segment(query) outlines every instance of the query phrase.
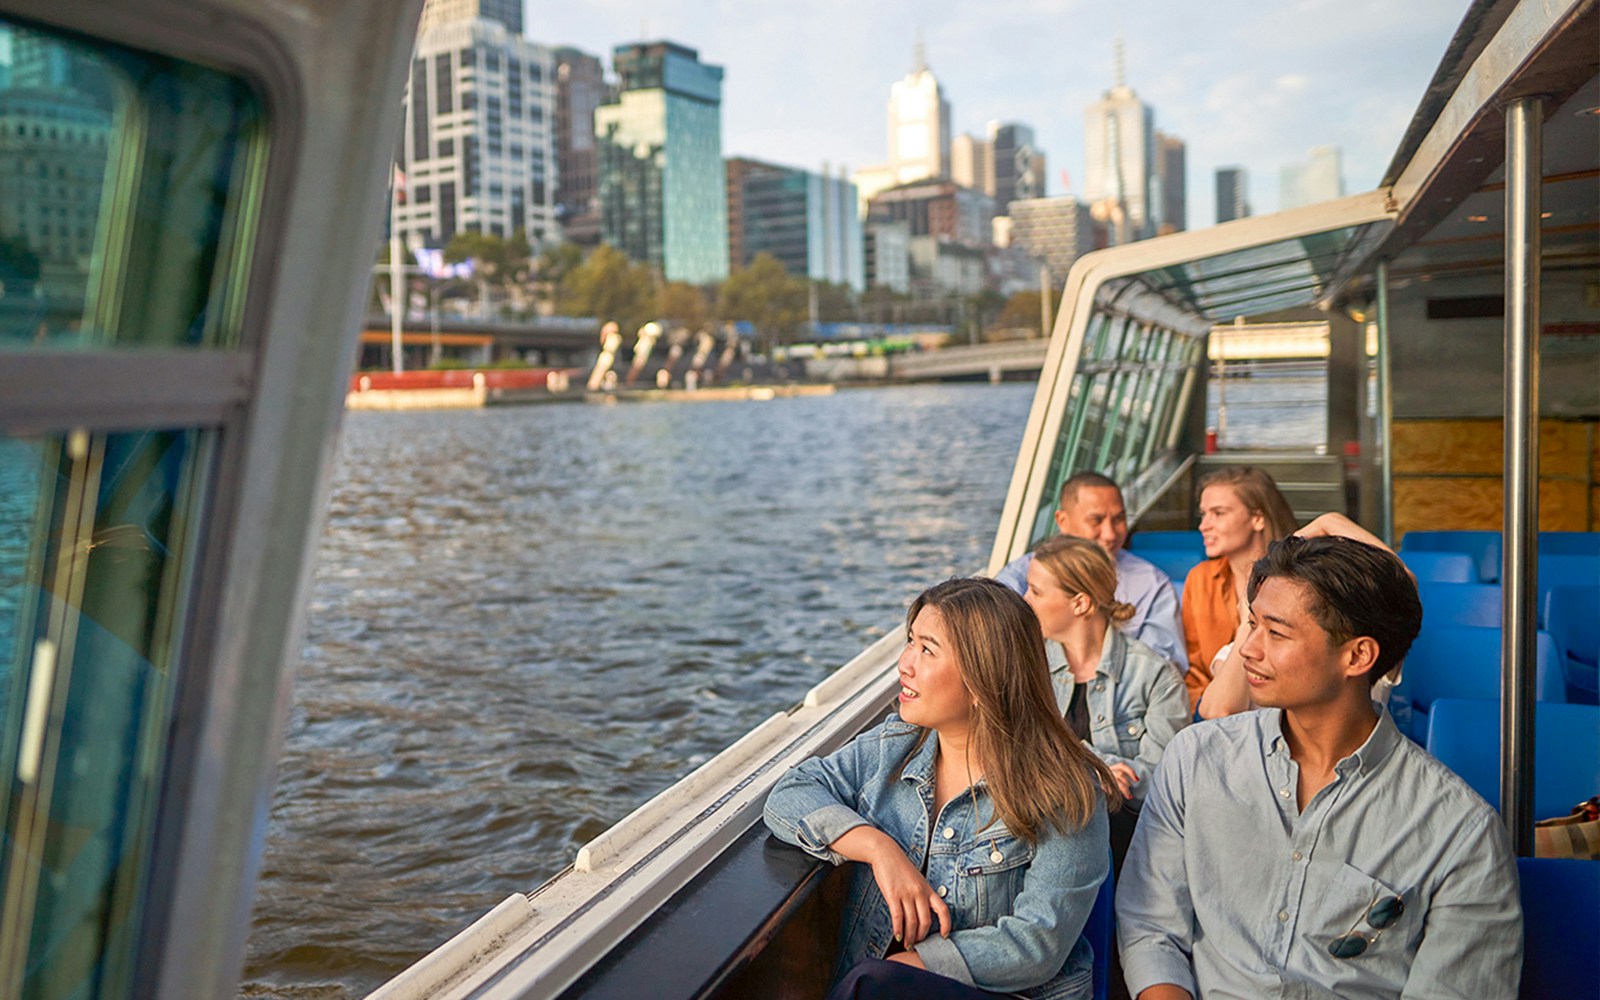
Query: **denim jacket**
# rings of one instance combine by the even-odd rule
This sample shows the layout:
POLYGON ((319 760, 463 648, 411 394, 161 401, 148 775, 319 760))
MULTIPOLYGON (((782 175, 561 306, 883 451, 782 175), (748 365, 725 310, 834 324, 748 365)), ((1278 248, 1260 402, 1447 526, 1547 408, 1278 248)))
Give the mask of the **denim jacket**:
MULTIPOLYGON (((1015 993, 1033 1000, 1085 1000, 1091 995, 1091 947, 1080 935, 1108 869, 1108 824, 1102 799, 1088 825, 1070 835, 1048 826, 1033 846, 1012 835, 999 820, 985 827, 995 812, 982 781, 958 795, 932 817, 937 734, 931 732, 922 747, 907 759, 921 729, 892 716, 826 758, 808 759, 783 776, 768 797, 764 818, 775 836, 835 865, 848 860, 827 846, 854 827, 870 824, 892 837, 950 906, 954 928, 947 939, 935 930, 914 948, 929 970, 986 990, 1015 993), (888 776, 905 759, 902 775, 891 783, 888 776)), ((856 865, 843 922, 839 974, 864 957, 883 957, 892 940, 891 918, 868 865, 856 865)))
MULTIPOLYGON (((1104 762, 1128 764, 1140 779, 1132 785, 1131 803, 1136 809, 1143 801, 1150 778, 1168 741, 1191 720, 1188 694, 1182 674, 1173 663, 1137 639, 1125 636, 1118 628, 1109 628, 1096 672, 1087 694, 1090 725, 1089 745, 1104 762)), ((1076 685, 1059 643, 1047 643, 1052 676, 1059 707, 1065 713, 1076 685)))

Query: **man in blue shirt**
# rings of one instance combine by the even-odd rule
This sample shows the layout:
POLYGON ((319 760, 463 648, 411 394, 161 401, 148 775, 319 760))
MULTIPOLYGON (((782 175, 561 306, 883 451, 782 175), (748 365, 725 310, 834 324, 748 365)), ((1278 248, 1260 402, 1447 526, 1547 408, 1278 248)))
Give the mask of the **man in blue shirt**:
MULTIPOLYGON (((1116 600, 1133 605, 1136 613, 1120 626, 1125 633, 1139 639, 1186 671, 1188 664, 1177 597, 1170 578, 1157 566, 1123 548, 1129 534, 1125 505, 1120 488, 1112 479, 1095 472, 1079 472, 1062 484, 1055 522, 1060 533, 1088 539, 1099 544, 1117 563, 1118 583, 1115 593, 1116 600)), ((994 578, 1024 596, 1027 590, 1027 572, 1033 556, 1025 553, 1002 568, 994 578)))
POLYGON ((1275 544, 1253 569, 1248 589, 1251 630, 1241 650, 1253 700, 1264 709, 1196 725, 1176 734, 1154 774, 1117 891, 1118 936, 1127 985, 1140 1000, 1187 998, 1514 998, 1517 992, 1522 954, 1522 927, 1515 866, 1500 819, 1464 782, 1406 738, 1370 700, 1370 685, 1402 659, 1420 629, 1422 610, 1415 585, 1395 555, 1350 539, 1291 537, 1275 544))

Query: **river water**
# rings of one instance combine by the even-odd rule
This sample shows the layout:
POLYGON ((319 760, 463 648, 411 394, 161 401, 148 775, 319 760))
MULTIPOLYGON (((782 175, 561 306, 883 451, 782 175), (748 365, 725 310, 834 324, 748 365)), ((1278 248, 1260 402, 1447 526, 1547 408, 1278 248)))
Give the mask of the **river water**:
POLYGON ((287 998, 360 997, 511 893, 532 889, 569 863, 579 846, 772 713, 783 708, 898 622, 914 593, 938 579, 979 570, 986 561, 1032 395, 1031 384, 902 386, 769 401, 347 414, 331 507, 310 596, 307 633, 267 836, 242 996, 287 998))

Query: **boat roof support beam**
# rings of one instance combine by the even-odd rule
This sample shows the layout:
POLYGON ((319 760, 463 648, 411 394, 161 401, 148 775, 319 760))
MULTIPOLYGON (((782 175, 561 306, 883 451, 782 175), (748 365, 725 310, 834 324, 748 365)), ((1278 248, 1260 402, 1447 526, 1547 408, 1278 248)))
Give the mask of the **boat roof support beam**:
POLYGON ((1525 96, 1506 105, 1505 168, 1504 469, 1502 596, 1503 600, 1501 723, 1501 811, 1517 856, 1533 856, 1532 784, 1520 778, 1534 773, 1536 534, 1538 525, 1539 393, 1539 354, 1541 259, 1542 132, 1544 100, 1525 96))

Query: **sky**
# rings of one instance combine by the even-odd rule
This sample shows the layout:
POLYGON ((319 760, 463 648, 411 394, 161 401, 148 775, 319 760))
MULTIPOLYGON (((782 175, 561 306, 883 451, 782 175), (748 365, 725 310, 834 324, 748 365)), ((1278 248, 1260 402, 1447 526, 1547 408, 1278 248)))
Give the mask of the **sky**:
POLYGON ((1278 208, 1279 170, 1321 144, 1340 146, 1347 194, 1376 187, 1466 8, 1469 0, 922 0, 679 0, 670 4, 640 0, 525 0, 525 33, 537 43, 574 45, 609 60, 614 44, 663 38, 698 49, 702 60, 724 67, 722 152, 812 169, 869 166, 885 162, 889 86, 910 71, 919 29, 931 68, 951 102, 953 131, 983 136, 991 119, 1030 124, 1047 158, 1048 194, 1082 193, 1084 109, 1112 85, 1114 38, 1124 37, 1127 83, 1155 110, 1155 127, 1187 141, 1188 222, 1191 229, 1214 222, 1214 168, 1242 164, 1249 173, 1249 198, 1257 215, 1278 208))

